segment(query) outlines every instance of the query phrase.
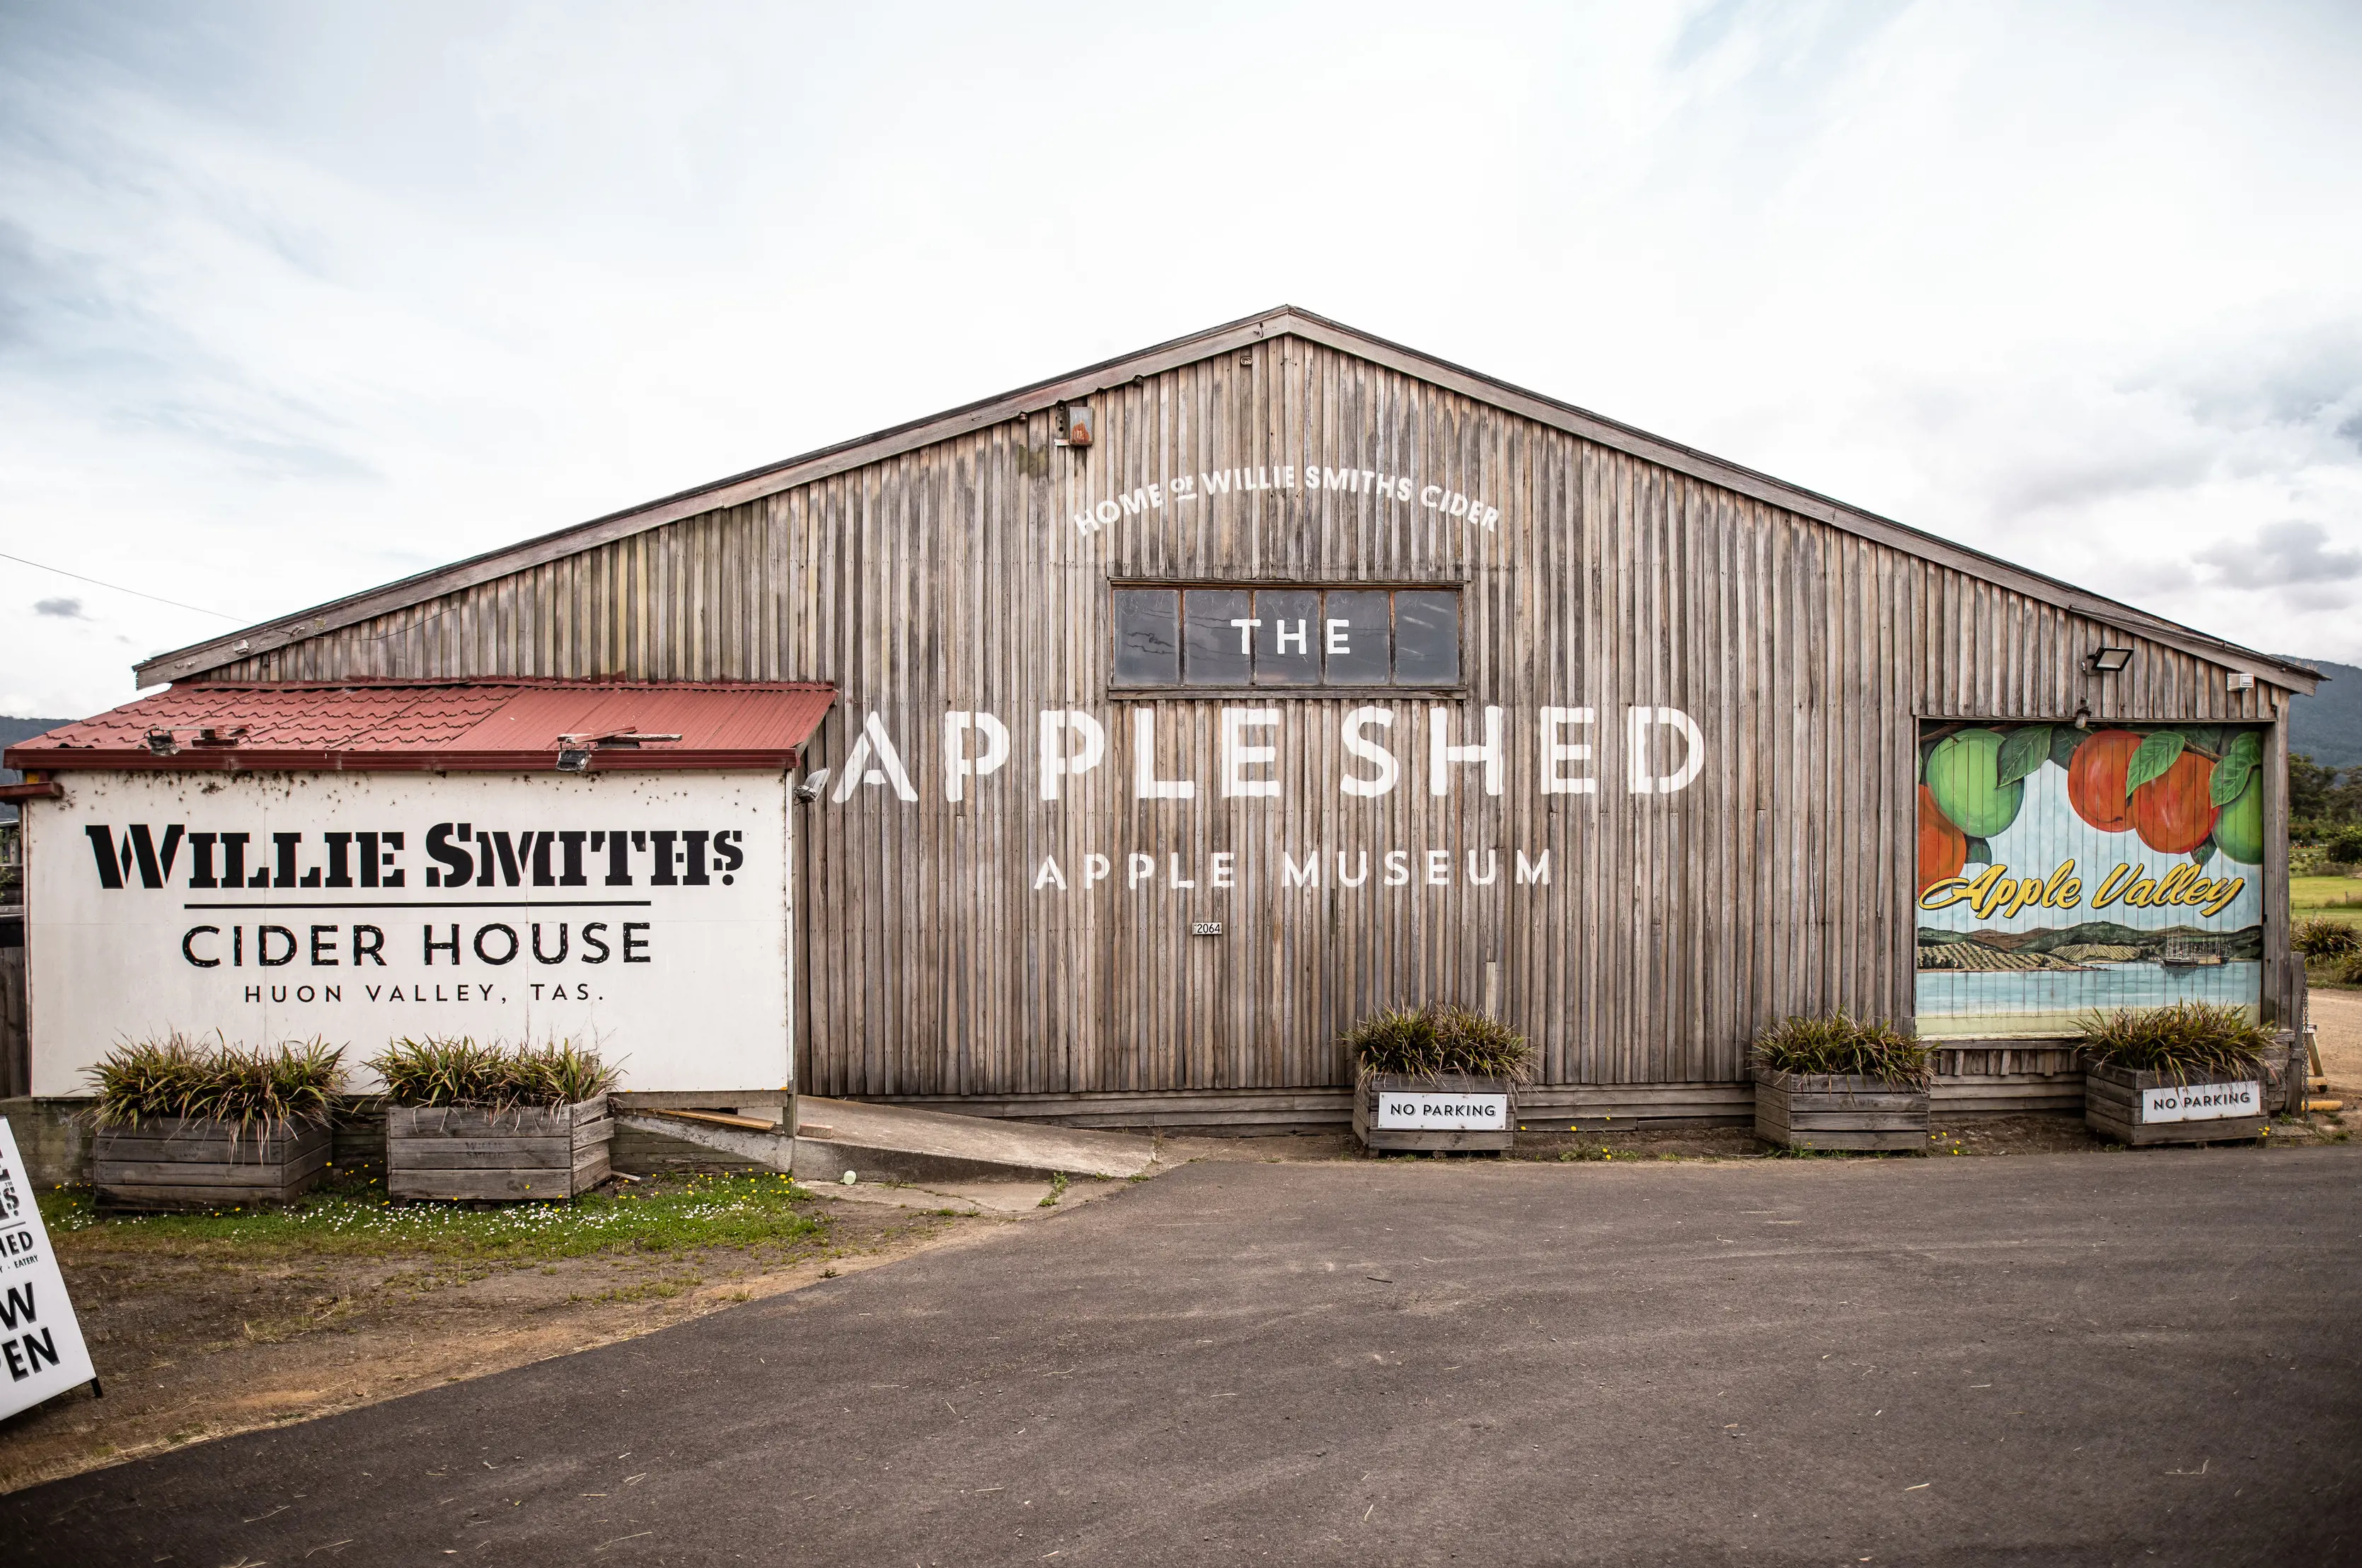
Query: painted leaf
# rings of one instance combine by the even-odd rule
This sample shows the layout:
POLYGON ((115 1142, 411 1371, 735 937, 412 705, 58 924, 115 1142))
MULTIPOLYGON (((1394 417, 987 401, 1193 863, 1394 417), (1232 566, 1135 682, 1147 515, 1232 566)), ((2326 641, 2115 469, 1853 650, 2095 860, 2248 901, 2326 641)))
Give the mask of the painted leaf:
POLYGON ((2077 748, 2088 735, 2088 731, 2077 729, 2070 725, 2052 726, 2051 733, 2049 760, 2064 770, 2070 767, 2077 748))
POLYGON ((2210 783, 2210 802, 2216 807, 2225 806, 2235 801, 2245 789, 2255 769, 2255 763, 2234 756, 2226 757, 2216 766, 2210 783))
POLYGON ((2195 727, 2184 726, 2181 731, 2189 745, 2207 754, 2220 757, 2223 753, 2224 727, 2218 725, 2195 727))
POLYGON ((2246 787, 2254 771, 2260 764, 2261 738, 2252 730, 2239 734, 2233 740, 2213 777, 2210 796, 2211 803, 2218 807, 2226 806, 2237 799, 2246 787))
POLYGON ((2024 726, 2012 732, 2000 748, 1997 763, 1997 786, 2005 787, 2023 778, 2041 766, 2049 755, 2051 725, 2024 726))
POLYGON ((2185 737, 2177 730, 2160 730, 2147 736, 2135 752, 2127 767, 2125 789, 2127 794, 2165 774, 2180 756, 2186 745, 2185 737))
POLYGON ((1966 863, 1986 865, 1993 864, 1988 840, 1970 836, 1967 841, 1966 863))
POLYGON ((2216 852, 2217 846, 2213 839, 2211 835, 2190 853, 2192 864, 2203 867, 2216 852))

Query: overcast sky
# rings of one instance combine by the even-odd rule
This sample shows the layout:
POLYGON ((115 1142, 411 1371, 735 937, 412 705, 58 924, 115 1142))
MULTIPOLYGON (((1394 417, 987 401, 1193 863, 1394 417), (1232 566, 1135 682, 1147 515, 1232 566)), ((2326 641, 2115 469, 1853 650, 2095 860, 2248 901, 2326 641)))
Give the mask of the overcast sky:
POLYGON ((195 608, 187 610, 0 559, 0 712, 75 717, 129 699, 134 658, 1287 301, 2265 649, 2362 663, 2362 6, 1964 3, 1246 6, 533 5, 0 4, 0 551, 195 608))

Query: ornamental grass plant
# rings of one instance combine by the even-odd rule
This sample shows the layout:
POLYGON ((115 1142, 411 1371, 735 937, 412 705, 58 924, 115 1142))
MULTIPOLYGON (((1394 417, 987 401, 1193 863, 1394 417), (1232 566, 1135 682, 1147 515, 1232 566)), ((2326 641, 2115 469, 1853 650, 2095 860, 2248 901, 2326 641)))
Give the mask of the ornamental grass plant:
POLYGON ((430 1038, 400 1038, 365 1064, 386 1081, 388 1103, 405 1108, 461 1107, 506 1111, 522 1107, 557 1107, 591 1099, 611 1091, 618 1078, 617 1069, 603 1064, 596 1051, 562 1041, 538 1045, 505 1045, 496 1041, 480 1043, 469 1036, 430 1038))
POLYGON ((2083 1021, 2082 1046, 2092 1062, 2126 1071, 2158 1073, 2179 1083, 2244 1077, 2257 1072, 2274 1042, 2272 1032, 2248 1018, 2238 1006, 2187 1000, 2158 1009, 2089 1014, 2083 1021))
POLYGON ((2343 959, 2362 954, 2362 931, 2350 924, 2325 917, 2312 917, 2298 922, 2291 932, 2290 945, 2310 959, 2343 959))
POLYGON ((1932 1079, 1931 1051, 1911 1033, 1887 1022, 1856 1020, 1841 1010, 1830 1015, 1789 1018, 1759 1035, 1753 1044, 1753 1062, 1761 1071, 1805 1076, 1850 1076, 1926 1088, 1932 1079))
POLYGON ((1529 1075, 1532 1052, 1525 1039, 1506 1024, 1477 1010, 1454 1004, 1440 1002, 1418 1009, 1388 1008, 1363 1018, 1340 1038, 1360 1075, 1386 1075, 1434 1079, 1447 1073, 1523 1083, 1529 1075))
POLYGON ((282 1130, 294 1125, 325 1126, 331 1121, 343 1051, 320 1039, 248 1049, 228 1043, 218 1032, 209 1041, 175 1031, 160 1037, 121 1043, 85 1073, 97 1094, 92 1117, 102 1129, 136 1128, 149 1121, 178 1119, 219 1121, 238 1129, 282 1130))

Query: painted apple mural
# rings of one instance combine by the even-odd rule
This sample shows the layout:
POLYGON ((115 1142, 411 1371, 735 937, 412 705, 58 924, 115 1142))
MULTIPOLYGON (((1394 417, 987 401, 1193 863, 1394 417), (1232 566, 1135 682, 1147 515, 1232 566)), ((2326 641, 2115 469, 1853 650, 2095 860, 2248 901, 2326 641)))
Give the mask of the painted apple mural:
POLYGON ((2132 827, 2126 779, 2128 767, 2145 738, 2136 732, 2122 729, 2095 732, 2076 747, 2069 769, 2070 800, 2075 812, 2086 823, 2105 833, 2125 832, 2132 827))
POLYGON ((2186 749, 2158 777, 2133 789, 2129 804, 2134 828, 2143 844, 2160 854, 2180 855, 2191 853, 2212 837, 2217 811, 2210 797, 2215 763, 2186 749))
POLYGON ((2005 737, 1996 731, 1972 728, 1960 731, 1937 743, 1925 767, 1925 782, 1942 815, 1969 838, 1988 839, 2008 828, 2016 818, 2025 797, 2022 775, 2003 784, 1999 767, 2005 737))
POLYGON ((2263 864, 2264 845, 2261 769, 2251 769, 2246 784, 2231 803, 2223 807, 2213 824, 2213 834, 2216 845, 2227 858, 2253 867, 2263 864))
POLYGON ((1918 890, 1923 893, 1935 883, 1958 876, 1965 865, 1968 848, 1965 834, 1946 817, 1929 788, 1924 784, 1918 786, 1918 890))
POLYGON ((2064 725, 2038 724, 2000 728, 1931 726, 1922 752, 1920 829, 1922 886, 1959 872, 1933 870, 1951 860, 1948 829, 1962 838, 1966 861, 1987 860, 1987 841, 2013 826, 2024 807, 2025 781, 2048 763, 2065 771, 2067 802, 2081 823, 2104 834, 2134 834, 2150 852, 2188 856, 2202 867, 2218 853, 2245 865, 2260 865, 2263 849, 2260 771, 2261 732, 2232 726, 2168 726, 2150 729, 2111 728, 2087 733, 2064 725))
POLYGON ((1915 1026, 1928 1038, 2070 1038, 2092 1012, 2140 1011, 2196 999, 2260 1016, 2265 935, 2261 867, 2265 859, 2263 728, 2251 724, 2202 723, 2082 729, 2067 723, 1989 724, 1929 719, 1920 726, 1915 857, 1918 910, 1915 1026))

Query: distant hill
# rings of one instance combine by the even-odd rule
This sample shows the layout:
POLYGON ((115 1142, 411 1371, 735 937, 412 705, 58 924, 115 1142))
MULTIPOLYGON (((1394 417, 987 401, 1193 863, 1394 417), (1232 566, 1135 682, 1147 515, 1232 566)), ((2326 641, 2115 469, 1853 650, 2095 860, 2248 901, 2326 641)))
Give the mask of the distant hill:
POLYGON ((2362 767, 2362 668, 2286 655, 2319 669, 2325 679, 2313 696, 2294 699, 2290 711, 2290 751, 2310 756, 2323 766, 2342 768, 2362 767))
MULTIPOLYGON (((64 719, 40 718, 19 718, 0 716, 0 749, 72 721, 64 719)), ((0 823, 15 822, 17 809, 12 804, 0 801, 0 823)), ((0 768, 0 784, 10 784, 21 781, 21 774, 16 770, 0 768)))

